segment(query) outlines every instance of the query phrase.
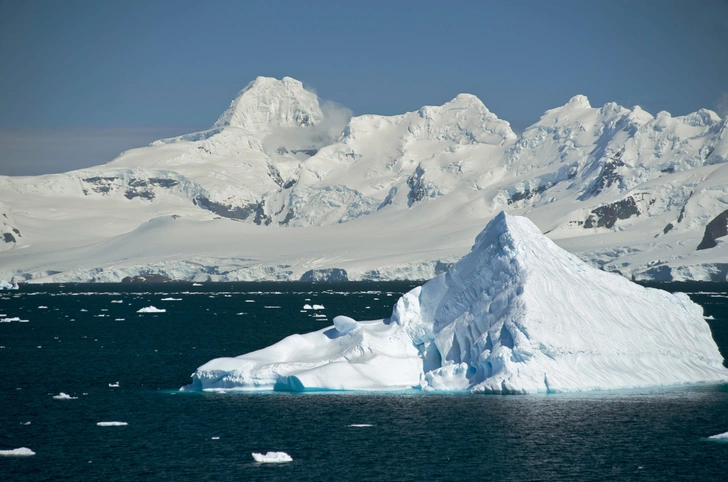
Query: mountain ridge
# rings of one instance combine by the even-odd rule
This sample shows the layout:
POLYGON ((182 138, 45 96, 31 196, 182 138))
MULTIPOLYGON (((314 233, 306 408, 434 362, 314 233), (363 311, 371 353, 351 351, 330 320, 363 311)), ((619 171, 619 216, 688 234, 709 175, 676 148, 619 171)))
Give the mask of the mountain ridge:
MULTIPOLYGON (((243 89, 209 130, 154 142, 150 146, 129 150, 107 164, 61 174, 26 177, 0 177, 2 224, 0 228, 0 277, 28 280, 94 280, 99 269, 134 276, 160 264, 141 255, 138 259, 118 259, 111 252, 95 259, 96 266, 84 266, 89 260, 80 259, 78 269, 56 268, 57 239, 80 251, 92 241, 126 235, 153 218, 177 215, 194 224, 226 220, 268 229, 261 239, 289 236, 273 228, 302 228, 331 238, 305 249, 291 241, 286 257, 271 253, 262 246, 246 246, 246 262, 225 274, 202 265, 194 275, 186 268, 184 278, 234 279, 240 271, 277 273, 272 278, 295 279, 309 269, 345 269, 353 280, 389 270, 395 276, 432 276, 437 262, 448 263, 463 255, 467 239, 500 210, 527 215, 552 239, 592 264, 634 279, 684 279, 723 280, 728 258, 724 242, 718 237, 713 248, 696 251, 708 224, 728 209, 728 121, 705 109, 677 118, 663 111, 653 116, 637 106, 630 110, 611 102, 595 109, 584 95, 573 96, 565 105, 549 110, 519 137, 475 96, 461 93, 441 106, 428 106, 396 116, 354 115, 342 107, 321 102, 296 79, 257 78, 243 89), (393 252, 374 255, 342 246, 335 238, 352 239, 374 233, 391 233, 382 237, 393 252), (429 246, 423 241, 420 256, 407 250, 408 236, 426 236, 435 239, 429 246), (28 263, 25 254, 33 252, 47 264, 28 263), (310 259, 297 255, 296 251, 318 253, 310 259), (459 240, 444 246, 439 238, 459 240)), ((232 246, 241 226, 215 227, 223 238, 200 238, 199 243, 232 246)), ((187 265, 195 250, 178 252, 171 238, 169 262, 187 265)), ((226 246, 224 259, 241 259, 226 246)))

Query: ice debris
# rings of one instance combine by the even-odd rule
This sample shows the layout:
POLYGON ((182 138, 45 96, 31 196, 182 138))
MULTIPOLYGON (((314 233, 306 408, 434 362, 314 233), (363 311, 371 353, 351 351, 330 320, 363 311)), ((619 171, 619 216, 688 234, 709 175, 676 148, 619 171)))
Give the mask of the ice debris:
POLYGON ((285 452, 267 452, 266 454, 256 453, 251 453, 256 462, 263 463, 278 463, 291 462, 292 460, 291 456, 285 452))
POLYGON ((19 448, 8 450, 0 450, 0 456, 30 456, 35 455, 35 452, 30 449, 26 447, 19 448))
POLYGON ((114 426, 125 426, 129 424, 127 422, 115 421, 103 421, 97 423, 97 426, 107 427, 114 426))
POLYGON ((73 397, 70 395, 63 392, 61 392, 57 395, 55 395, 54 394, 53 399, 64 400, 71 400, 79 398, 77 397, 73 397))
POLYGON ((166 309, 161 309, 157 308, 154 306, 148 306, 137 310, 137 313, 162 313, 166 312, 166 309))

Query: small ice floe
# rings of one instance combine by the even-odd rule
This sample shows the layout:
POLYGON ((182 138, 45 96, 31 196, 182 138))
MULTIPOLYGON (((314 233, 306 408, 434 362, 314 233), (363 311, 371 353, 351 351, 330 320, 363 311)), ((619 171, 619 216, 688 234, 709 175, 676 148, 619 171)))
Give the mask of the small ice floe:
POLYGON ((4 322, 12 322, 14 321, 19 322, 22 320, 18 317, 9 317, 11 318, 6 318, 5 317, 4 322))
POLYGON ((125 318, 116 318, 115 321, 125 321, 125 318))
POLYGON ((256 301, 254 300, 245 300, 246 303, 253 303, 256 301))
POLYGON ((127 426, 128 424, 127 422, 115 421, 103 421, 97 423, 97 426, 107 427, 114 426, 127 426))
POLYGON ((284 452, 267 452, 266 454, 256 453, 251 453, 256 462, 263 463, 278 463, 291 462, 292 460, 291 456, 284 452))
POLYGON ((351 424, 346 427, 359 428, 371 427, 374 425, 372 424, 351 424))
POLYGON ((316 304, 315 303, 312 307, 313 310, 321 310, 325 309, 324 305, 316 304))
POLYGON ((48 307, 46 306, 40 305, 42 306, 38 306, 38 309, 48 309, 48 307))
POLYGON ((29 421, 25 422, 22 422, 19 424, 24 425, 26 426, 31 424, 31 422, 29 421))
POLYGON ((269 309, 279 309, 282 307, 280 306, 264 306, 264 308, 269 309))
POLYGON ((118 381, 114 383, 109 383, 108 386, 112 388, 115 388, 120 387, 120 383, 118 381))
POLYGON ((708 440, 712 441, 723 442, 728 443, 728 432, 727 432, 719 434, 708 437, 708 440))
POLYGON ((123 303, 123 300, 111 300, 111 303, 119 303, 117 304, 123 303))
POLYGON ((715 320, 715 317, 711 315, 707 315, 709 316, 704 316, 704 319, 707 320, 715 320))
POLYGON ((80 311, 82 312, 86 312, 89 310, 85 309, 82 308, 80 311))
POLYGON ((55 395, 54 394, 53 399, 64 400, 71 400, 79 398, 77 397, 73 397, 70 395, 63 392, 61 392, 57 395, 55 395))
POLYGON ((36 454, 32 450, 26 447, 23 447, 10 450, 0 450, 0 456, 31 456, 36 454))
POLYGON ((157 308, 154 306, 148 306, 137 310, 137 313, 162 313, 166 312, 166 310, 157 308))
POLYGON ((161 301, 180 301, 183 299, 181 298, 165 297, 167 298, 162 298, 161 301))
POLYGON ((323 314, 314 314, 310 316, 317 319, 327 319, 327 315, 323 314))
POLYGON ((311 310, 314 308, 309 304, 304 304, 303 308, 301 309, 304 310, 311 310))
POLYGON ((204 286, 201 283, 194 283, 191 285, 197 287, 204 286))
POLYGON ((221 438, 218 436, 215 436, 211 437, 211 440, 218 440, 221 438))

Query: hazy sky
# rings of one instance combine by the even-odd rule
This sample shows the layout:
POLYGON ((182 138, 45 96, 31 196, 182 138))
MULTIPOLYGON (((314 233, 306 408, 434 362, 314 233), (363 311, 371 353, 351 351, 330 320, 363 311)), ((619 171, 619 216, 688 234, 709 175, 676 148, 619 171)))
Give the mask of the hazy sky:
POLYGON ((664 109, 678 116, 706 107, 728 115, 728 0, 715 0, 449 1, 286 2, 266 1, 42 1, 0 0, 0 174, 33 174, 61 171, 108 162, 123 149, 144 145, 155 139, 210 127, 242 87, 259 75, 297 78, 323 98, 333 100, 358 113, 396 114, 446 102, 463 91, 477 95, 491 111, 518 127, 537 120, 545 110, 564 104, 575 94, 585 94, 596 107, 612 100, 628 107, 639 105, 653 114, 664 109))

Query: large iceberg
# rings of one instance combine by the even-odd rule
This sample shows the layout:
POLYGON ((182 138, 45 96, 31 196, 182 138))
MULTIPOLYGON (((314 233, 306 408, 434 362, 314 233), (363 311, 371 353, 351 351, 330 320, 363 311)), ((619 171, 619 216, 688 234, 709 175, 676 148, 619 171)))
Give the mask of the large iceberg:
POLYGON ((471 252, 447 271, 400 297, 389 319, 359 322, 347 317, 334 318, 334 326, 304 335, 292 335, 270 347, 234 358, 217 358, 198 368, 186 390, 400 390, 418 388, 425 390, 466 390, 497 393, 538 393, 627 388, 728 381, 728 372, 700 308, 687 295, 642 287, 620 276, 595 269, 550 241, 528 218, 498 214, 477 237, 471 252))

